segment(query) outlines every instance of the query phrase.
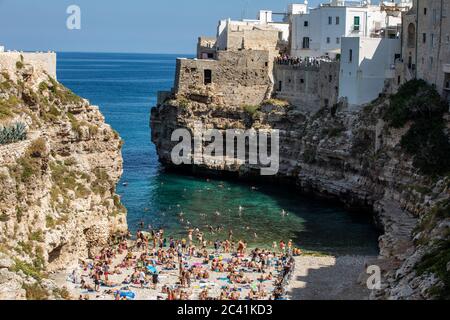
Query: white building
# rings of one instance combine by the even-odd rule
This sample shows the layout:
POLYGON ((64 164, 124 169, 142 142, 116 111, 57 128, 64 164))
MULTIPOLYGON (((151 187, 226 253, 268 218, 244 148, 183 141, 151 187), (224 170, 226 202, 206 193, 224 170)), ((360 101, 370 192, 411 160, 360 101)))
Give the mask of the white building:
POLYGON ((0 46, 0 52, 4 52, 5 51, 5 47, 1 45, 0 46))
POLYGON ((387 79, 392 79, 395 75, 395 60, 401 57, 401 41, 399 38, 393 39, 387 38, 345 37, 342 40, 342 51, 340 63, 339 90, 339 97, 347 100, 349 108, 366 104, 376 99, 383 90, 387 79))
MULTIPOLYGON (((296 14, 292 16, 292 36, 291 55, 299 57, 312 57, 329 56, 333 58, 341 52, 341 37, 364 37, 379 36, 382 30, 386 30, 389 25, 397 27, 401 22, 401 17, 397 19, 391 16, 389 18, 385 10, 381 10, 381 5, 371 5, 369 0, 363 1, 353 1, 331 0, 330 3, 324 4, 305 13, 296 14)), ((399 1, 411 1, 409 0, 396 0, 399 1)))

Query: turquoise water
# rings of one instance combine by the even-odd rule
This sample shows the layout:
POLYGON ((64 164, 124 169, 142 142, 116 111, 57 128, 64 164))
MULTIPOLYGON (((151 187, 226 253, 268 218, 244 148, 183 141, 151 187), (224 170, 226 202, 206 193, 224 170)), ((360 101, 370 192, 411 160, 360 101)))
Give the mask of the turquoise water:
POLYGON ((149 117, 151 107, 156 104, 156 91, 171 89, 173 82, 176 55, 64 53, 59 53, 58 58, 58 80, 78 94, 90 100, 92 104, 99 105, 108 122, 121 135, 125 142, 123 150, 124 164, 124 175, 117 189, 127 209, 130 229, 135 231, 141 221, 154 227, 163 227, 168 233, 177 237, 185 237, 187 228, 197 227, 205 231, 209 240, 223 239, 232 228, 235 239, 243 238, 253 246, 269 246, 274 241, 292 239, 304 249, 340 253, 377 254, 377 233, 373 226, 369 215, 361 213, 350 213, 335 204, 299 196, 284 188, 215 180, 165 173, 158 162, 155 149, 150 140, 149 117), (209 234, 209 226, 223 226, 223 232, 209 234))

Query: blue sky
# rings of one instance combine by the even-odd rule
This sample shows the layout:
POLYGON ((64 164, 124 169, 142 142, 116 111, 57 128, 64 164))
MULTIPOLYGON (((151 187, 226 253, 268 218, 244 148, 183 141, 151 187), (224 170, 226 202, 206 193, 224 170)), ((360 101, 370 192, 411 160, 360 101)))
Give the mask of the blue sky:
MULTIPOLYGON (((148 0, 0 0, 0 43, 10 49, 25 50, 39 50, 105 52, 179 53, 194 53, 198 35, 215 35, 217 23, 221 18, 255 18, 259 9, 271 9, 275 11, 284 11, 290 1, 284 0, 169 0, 162 1, 148 0), (66 29, 67 7, 75 3, 81 8, 82 20, 81 30, 70 30, 66 29)), ((328 2, 328 0, 309 0, 310 7, 322 2, 328 2)))

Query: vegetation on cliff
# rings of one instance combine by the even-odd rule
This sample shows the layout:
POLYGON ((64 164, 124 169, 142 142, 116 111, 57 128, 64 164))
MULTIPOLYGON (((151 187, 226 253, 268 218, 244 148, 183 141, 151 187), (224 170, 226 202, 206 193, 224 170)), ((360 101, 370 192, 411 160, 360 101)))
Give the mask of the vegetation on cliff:
POLYGON ((401 141, 401 148, 414 158, 414 166, 419 169, 421 173, 430 176, 441 176, 450 173, 450 144, 448 136, 445 132, 445 123, 443 117, 444 113, 448 111, 448 105, 443 101, 434 87, 421 80, 412 80, 401 86, 397 94, 393 95, 390 99, 390 105, 387 110, 384 118, 393 128, 400 128, 411 122, 411 126, 409 130, 403 137, 401 141))
MULTIPOLYGON (((107 241, 112 232, 125 230, 126 224, 125 216, 126 210, 115 193, 116 184, 120 176, 122 163, 120 155, 121 139, 104 121, 103 117, 97 109, 44 73, 37 72, 25 61, 18 61, 22 64, 14 73, 0 72, 0 253, 10 261, 0 277, 0 285, 12 287, 7 297, 35 299, 57 298, 66 296, 64 290, 55 290, 48 282, 46 272, 63 267, 81 254, 94 252, 107 241)), ((0 291, 0 300, 4 297, 0 291)))

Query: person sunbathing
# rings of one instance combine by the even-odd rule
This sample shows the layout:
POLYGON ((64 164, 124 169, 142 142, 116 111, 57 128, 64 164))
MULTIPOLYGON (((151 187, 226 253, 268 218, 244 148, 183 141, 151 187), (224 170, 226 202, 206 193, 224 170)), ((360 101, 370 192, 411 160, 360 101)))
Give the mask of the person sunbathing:
POLYGON ((81 289, 86 290, 89 292, 93 292, 95 291, 93 287, 85 282, 84 278, 82 281, 81 279, 81 289))

